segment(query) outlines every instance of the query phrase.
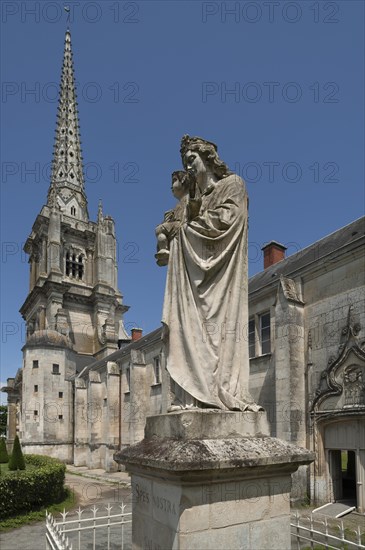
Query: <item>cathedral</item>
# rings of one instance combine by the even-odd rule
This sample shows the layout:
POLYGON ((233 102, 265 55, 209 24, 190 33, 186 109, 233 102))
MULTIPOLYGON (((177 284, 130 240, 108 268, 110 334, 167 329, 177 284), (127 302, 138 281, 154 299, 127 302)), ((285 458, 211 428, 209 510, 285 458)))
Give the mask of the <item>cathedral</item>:
MULTIPOLYGON (((123 323, 123 315, 128 309, 117 286, 117 264, 114 219, 104 215, 100 203, 96 223, 89 219, 84 182, 70 32, 66 31, 51 181, 46 204, 37 217, 24 248, 29 257, 30 273, 29 292, 20 310, 28 328, 23 353, 23 366, 2 390, 8 393, 8 444, 18 434, 25 452, 55 456, 68 463, 111 471, 119 467, 113 458, 114 452, 142 440, 146 416, 167 412, 172 392, 178 396, 179 388, 173 386, 166 370, 161 328, 145 335, 137 328, 128 336, 123 323)), ((316 503, 346 500, 365 513, 365 369, 364 218, 360 218, 291 256, 285 257, 285 246, 271 240, 263 249, 264 269, 249 280, 249 314, 247 335, 249 347, 249 390, 255 401, 265 408, 272 435, 314 451, 317 455, 314 464, 299 471, 293 482, 292 498, 302 498, 306 493, 316 503)))
MULTIPOLYGON (((123 327, 123 314, 128 308, 122 304, 122 296, 117 287, 117 265, 114 219, 103 215, 100 203, 96 222, 90 221, 85 190, 70 32, 66 32, 51 179, 47 200, 36 219, 23 249, 29 255, 30 275, 29 293, 20 311, 27 328, 26 344, 23 349, 23 367, 21 371, 21 394, 22 398, 21 425, 22 444, 27 452, 55 455, 66 461, 72 460, 73 447, 71 426, 74 422, 72 378, 92 361, 105 357, 117 350, 121 343, 130 340, 123 327)), ((14 401, 10 406, 20 407, 14 401)))

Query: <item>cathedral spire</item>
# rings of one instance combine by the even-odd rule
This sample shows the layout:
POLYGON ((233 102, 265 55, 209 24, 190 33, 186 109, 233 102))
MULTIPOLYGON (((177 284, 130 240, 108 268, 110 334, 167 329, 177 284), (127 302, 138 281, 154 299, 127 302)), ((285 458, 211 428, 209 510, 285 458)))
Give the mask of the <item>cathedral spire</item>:
POLYGON ((84 181, 77 104, 70 31, 66 31, 60 90, 52 168, 51 183, 49 190, 47 204, 51 207, 57 205, 65 214, 81 220, 88 221, 87 201, 84 189, 84 181))

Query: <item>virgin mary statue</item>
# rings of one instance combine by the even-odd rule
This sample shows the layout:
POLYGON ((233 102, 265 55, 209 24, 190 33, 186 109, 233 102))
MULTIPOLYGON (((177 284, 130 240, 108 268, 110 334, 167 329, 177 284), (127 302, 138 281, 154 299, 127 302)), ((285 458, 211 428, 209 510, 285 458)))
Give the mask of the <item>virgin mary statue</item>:
POLYGON ((170 410, 195 406, 227 410, 256 411, 261 409, 253 400, 248 391, 248 295, 247 250, 248 198, 243 180, 229 171, 227 165, 218 157, 216 145, 201 138, 184 135, 181 142, 182 161, 191 183, 183 221, 170 243, 167 278, 162 319, 164 326, 166 353, 166 366, 172 380, 192 399, 175 403, 170 410))

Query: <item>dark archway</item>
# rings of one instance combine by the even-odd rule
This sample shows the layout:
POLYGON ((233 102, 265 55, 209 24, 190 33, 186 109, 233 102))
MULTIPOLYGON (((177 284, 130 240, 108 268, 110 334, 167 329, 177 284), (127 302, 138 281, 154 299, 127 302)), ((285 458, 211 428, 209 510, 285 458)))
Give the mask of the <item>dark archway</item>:
POLYGON ((330 469, 333 486, 333 495, 334 501, 346 503, 350 506, 357 506, 356 468, 356 454, 354 450, 339 450, 330 450, 330 469))

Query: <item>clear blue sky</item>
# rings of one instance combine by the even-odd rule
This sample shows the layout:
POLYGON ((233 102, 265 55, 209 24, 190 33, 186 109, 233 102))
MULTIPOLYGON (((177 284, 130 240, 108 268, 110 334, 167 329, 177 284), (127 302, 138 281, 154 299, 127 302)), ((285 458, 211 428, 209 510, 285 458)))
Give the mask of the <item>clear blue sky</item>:
MULTIPOLYGON (((139 325, 147 332, 160 325, 166 269, 155 266, 155 227, 174 202, 170 190, 170 173, 181 167, 179 145, 182 134, 199 135, 217 143, 223 159, 246 179, 250 200, 250 275, 262 270, 261 246, 272 238, 287 245, 291 254, 364 214, 364 134, 363 130, 364 56, 364 5, 363 1, 241 2, 160 1, 112 2, 73 2, 71 29, 76 75, 87 192, 91 218, 95 220, 98 198, 103 198, 104 212, 115 217, 119 247, 119 286, 130 309, 126 318, 127 326, 139 325)), ((1 290, 2 326, 1 382, 20 368, 24 332, 18 311, 28 292, 28 263, 20 251, 46 198, 49 182, 46 168, 52 157, 57 105, 55 97, 60 77, 66 19, 62 2, 2 1, 2 169, 1 196, 2 285, 1 290), (10 323, 19 328, 13 336, 6 335, 10 323)))

